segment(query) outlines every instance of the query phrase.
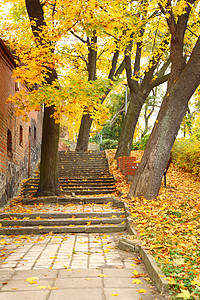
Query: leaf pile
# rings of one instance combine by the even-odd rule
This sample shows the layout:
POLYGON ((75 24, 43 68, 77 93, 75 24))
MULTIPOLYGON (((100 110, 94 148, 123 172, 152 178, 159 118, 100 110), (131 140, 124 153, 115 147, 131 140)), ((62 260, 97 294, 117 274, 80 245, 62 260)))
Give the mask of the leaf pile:
MULTIPOLYGON (((116 167, 116 163, 113 159, 115 150, 110 150, 106 152, 110 159, 111 171, 116 176, 118 190, 124 193, 124 199, 129 205, 132 216, 134 226, 143 245, 154 257, 162 269, 168 280, 171 292, 173 293, 172 299, 199 299, 200 295, 200 229, 199 224, 200 214, 199 210, 200 206, 200 181, 195 180, 191 173, 186 173, 172 164, 167 174, 167 190, 162 185, 158 198, 153 200, 149 200, 136 198, 128 199, 126 198, 130 185, 127 184, 125 178, 116 167)), ((137 157, 138 160, 141 156, 141 152, 135 151, 131 154, 137 157)))

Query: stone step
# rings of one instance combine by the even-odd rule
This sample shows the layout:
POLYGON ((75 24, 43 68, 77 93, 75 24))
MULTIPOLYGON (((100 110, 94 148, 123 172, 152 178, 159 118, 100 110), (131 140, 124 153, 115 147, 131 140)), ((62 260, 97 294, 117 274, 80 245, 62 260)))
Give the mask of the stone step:
MULTIPOLYGON (((67 181, 65 180, 61 181, 60 179, 60 186, 71 187, 78 187, 76 188, 83 187, 90 188, 97 187, 102 188, 111 187, 115 187, 115 183, 113 182, 91 182, 83 181, 85 182, 77 181, 67 181)), ((38 186, 38 182, 27 182, 25 186, 25 188, 33 187, 37 187, 38 186)))
POLYGON ((115 198, 106 196, 96 197, 91 197, 93 196, 87 197, 68 197, 64 196, 60 197, 52 196, 50 197, 46 197, 30 198, 24 198, 22 201, 23 204, 31 205, 32 204, 37 203, 35 204, 42 203, 54 203, 63 204, 65 205, 70 203, 75 204, 100 204, 113 203, 115 198))
POLYGON ((0 235, 16 235, 37 234, 47 234, 51 232, 56 233, 102 233, 121 232, 125 230, 126 230, 126 224, 112 224, 106 225, 100 224, 102 225, 89 225, 83 226, 85 225, 73 226, 60 226, 56 227, 48 226, 42 227, 44 226, 30 226, 17 228, 13 227, 4 228, 0 228, 0 235))
POLYGON ((97 188, 101 189, 100 188, 104 189, 108 187, 109 188, 114 188, 115 186, 115 184, 113 183, 106 183, 102 182, 97 184, 98 183, 88 183, 84 182, 86 183, 75 182, 71 183, 73 182, 60 182, 60 186, 64 187, 64 186, 68 188, 75 188, 73 187, 80 188, 90 188, 92 189, 97 188))
POLYGON ((1 220, 1 228, 9 227, 10 226, 14 227, 23 226, 63 226, 86 225, 91 224, 89 225, 106 224, 119 224, 123 223, 127 219, 123 218, 100 218, 96 219, 88 218, 83 219, 81 218, 73 219, 75 218, 65 218, 67 219, 61 218, 62 219, 57 218, 55 219, 42 219, 38 220, 36 219, 22 220, 24 219, 16 220, 1 220))
MULTIPOLYGON (((59 161, 58 166, 62 166, 67 165, 65 166, 70 166, 74 164, 78 165, 79 163, 79 166, 84 166, 86 161, 84 160, 74 160, 68 161, 70 160, 64 160, 63 158, 63 161, 59 161)), ((105 166, 105 168, 108 164, 106 160, 105 159, 103 160, 97 159, 99 160, 95 159, 93 160, 89 159, 88 161, 87 159, 87 164, 90 165, 94 165, 95 162, 97 166, 105 166)))
MULTIPOLYGON (((115 181, 113 177, 114 176, 109 175, 105 177, 97 177, 99 178, 94 177, 84 178, 64 177, 60 177, 59 180, 61 182, 65 181, 68 182, 82 182, 93 183, 108 182, 112 182, 114 183, 115 181)), ((32 177, 34 178, 30 178, 24 183, 26 184, 37 183, 38 185, 39 179, 38 177, 32 177)))
MULTIPOLYGON (((62 187, 60 189, 62 193, 68 195, 72 195, 72 193, 76 194, 77 195, 92 195, 107 194, 111 194, 115 192, 115 188, 105 189, 106 190, 99 189, 91 190, 93 189, 82 190, 75 188, 73 189, 62 187)), ((24 195, 30 194, 34 194, 33 195, 37 192, 37 188, 25 188, 21 193, 22 197, 24 195)))
POLYGON ((15 218, 20 220, 27 219, 33 219, 33 220, 37 218, 44 219, 75 219, 82 219, 87 218, 91 219, 102 218, 106 219, 109 218, 124 218, 124 211, 118 211, 110 209, 109 212, 103 211, 99 211, 93 212, 95 211, 89 212, 73 212, 69 213, 65 212, 48 212, 44 213, 40 212, 24 213, 7 213, 9 212, 4 213, 0 213, 0 222, 7 219, 11 220, 15 219, 15 218))

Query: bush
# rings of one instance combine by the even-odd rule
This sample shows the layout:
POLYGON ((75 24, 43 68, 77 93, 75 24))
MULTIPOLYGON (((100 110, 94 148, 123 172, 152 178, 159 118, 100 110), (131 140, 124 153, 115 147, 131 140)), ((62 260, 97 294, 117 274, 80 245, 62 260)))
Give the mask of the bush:
POLYGON ((103 147, 105 149, 116 149, 118 144, 118 141, 117 140, 105 139, 105 141, 104 139, 100 145, 100 147, 103 147))
POLYGON ((134 143, 133 142, 132 150, 144 150, 148 141, 150 134, 146 134, 148 135, 143 136, 140 140, 134 143))
POLYGON ((186 171, 190 172, 195 175, 200 176, 200 141, 196 138, 194 137, 189 139, 183 138, 182 138, 176 141, 172 149, 172 155, 173 161, 178 167, 182 168, 186 171))

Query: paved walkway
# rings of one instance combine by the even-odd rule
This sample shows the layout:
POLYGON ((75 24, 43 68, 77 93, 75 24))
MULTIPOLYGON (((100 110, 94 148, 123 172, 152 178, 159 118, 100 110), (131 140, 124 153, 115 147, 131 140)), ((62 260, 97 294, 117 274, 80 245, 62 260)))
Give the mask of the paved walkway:
POLYGON ((23 300, 28 299, 47 300, 64 300, 68 299, 81 300, 108 300, 112 299, 127 300, 156 300, 167 299, 155 292, 142 263, 135 253, 129 253, 122 251, 117 248, 117 243, 122 234, 116 233, 111 234, 76 234, 56 235, 52 234, 39 236, 0 237, 0 300, 23 300))

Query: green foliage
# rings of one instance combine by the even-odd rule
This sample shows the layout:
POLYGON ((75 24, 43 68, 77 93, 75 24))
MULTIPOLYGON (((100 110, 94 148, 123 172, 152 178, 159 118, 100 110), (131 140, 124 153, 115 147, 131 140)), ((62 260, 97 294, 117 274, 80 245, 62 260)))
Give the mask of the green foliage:
POLYGON ((195 175, 200 176, 200 140, 194 136, 190 139, 182 138, 176 141, 173 147, 172 152, 172 157, 174 162, 178 167, 182 168, 186 171, 190 172, 195 175))
POLYGON ((107 139, 116 140, 119 138, 121 127, 118 123, 112 128, 109 123, 106 123, 102 129, 100 133, 101 134, 102 134, 103 139, 107 139))
POLYGON ((116 140, 109 139, 105 139, 105 141, 104 139, 100 145, 100 147, 103 147, 105 149, 116 149, 118 144, 118 141, 116 140))
POLYGON ((132 150, 144 150, 148 141, 150 134, 146 134, 148 135, 143 136, 140 140, 134 143, 132 147, 132 150))

